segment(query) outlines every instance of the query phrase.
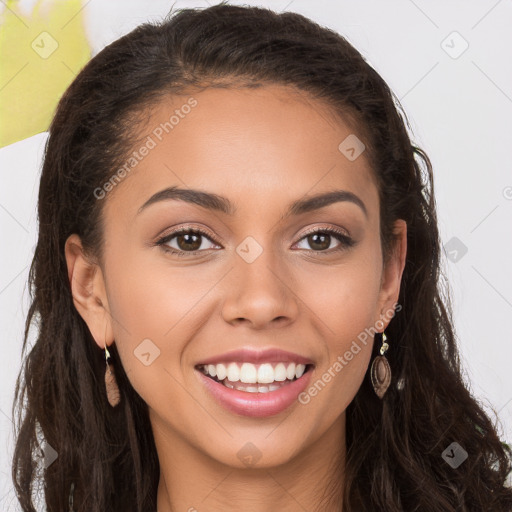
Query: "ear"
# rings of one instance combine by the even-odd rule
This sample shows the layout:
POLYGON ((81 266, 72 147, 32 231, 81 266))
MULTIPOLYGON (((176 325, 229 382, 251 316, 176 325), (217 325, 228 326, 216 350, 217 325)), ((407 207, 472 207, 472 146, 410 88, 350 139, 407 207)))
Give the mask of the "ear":
POLYGON ((97 345, 102 349, 113 342, 113 329, 102 270, 98 264, 93 262, 85 255, 79 235, 73 234, 67 238, 65 245, 65 254, 68 272, 68 277, 70 282, 74 305, 81 316, 86 323, 97 345))
POLYGON ((395 222, 393 232, 395 236, 395 240, 389 260, 383 271, 381 282, 381 288, 379 294, 379 307, 378 314, 380 313, 378 320, 384 321, 386 328, 395 309, 395 305, 398 301, 402 276, 405 265, 407 248, 407 225, 404 219, 399 219, 395 222))

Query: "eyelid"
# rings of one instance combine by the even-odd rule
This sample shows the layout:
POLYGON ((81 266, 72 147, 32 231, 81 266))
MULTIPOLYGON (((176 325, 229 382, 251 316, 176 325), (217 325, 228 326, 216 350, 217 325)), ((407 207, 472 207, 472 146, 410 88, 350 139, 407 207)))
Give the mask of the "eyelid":
POLYGON ((209 229, 204 226, 197 224, 186 224, 176 228, 167 230, 157 237, 157 241, 161 240, 165 238, 179 234, 183 232, 196 231, 200 232, 201 236, 204 236, 208 238, 213 242, 220 245, 220 241, 218 241, 218 237, 212 233, 209 229))
POLYGON ((330 225, 319 225, 321 226, 316 226, 307 230, 300 235, 299 241, 310 234, 320 231, 324 230, 329 231, 333 231, 347 238, 351 238, 350 234, 347 230, 330 225))

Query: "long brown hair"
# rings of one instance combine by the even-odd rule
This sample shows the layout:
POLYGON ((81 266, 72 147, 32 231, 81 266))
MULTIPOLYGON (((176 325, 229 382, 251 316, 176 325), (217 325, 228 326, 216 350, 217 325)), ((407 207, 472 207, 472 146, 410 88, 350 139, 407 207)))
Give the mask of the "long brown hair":
MULTIPOLYGON (((71 233, 78 233, 87 251, 101 260, 103 244, 102 204, 94 194, 125 160, 145 112, 166 95, 207 87, 252 87, 267 84, 291 85, 328 104, 334 114, 355 122, 359 138, 365 143, 379 190, 381 239, 385 260, 393 243, 392 224, 398 218, 407 220, 407 257, 398 300, 402 307, 385 332, 391 341, 387 356, 393 371, 393 381, 382 401, 374 394, 368 374, 347 411, 346 435, 347 455, 344 480, 333 469, 331 489, 344 488, 343 511, 429 512, 474 511, 512 511, 512 490, 504 485, 511 468, 511 449, 499 440, 495 426, 465 386, 461 375, 448 291, 440 279, 440 248, 431 164, 425 152, 411 143, 406 127, 410 125, 401 105, 380 76, 342 36, 295 13, 277 14, 268 9, 220 4, 206 9, 181 9, 158 23, 145 23, 105 48, 85 66, 62 97, 50 128, 40 183, 38 207, 39 235, 29 278, 32 302, 26 323, 23 351, 26 358, 16 384, 15 401, 17 435, 12 472, 16 492, 24 512, 35 511, 32 495, 40 478, 44 485, 44 497, 48 512, 68 510, 68 498, 72 484, 75 511, 154 511, 160 470, 146 404, 132 387, 120 364, 116 367, 119 386, 124 399, 122 407, 111 409, 104 393, 105 358, 73 304, 64 254, 64 243, 71 233), (468 459, 455 469, 440 456, 454 441, 468 452, 468 459), (52 463, 41 469, 42 438, 58 455, 52 463), (32 325, 38 330, 35 343, 28 352, 27 336, 32 325)), ((377 335, 372 356, 377 355, 381 340, 377 335)), ((114 362, 120 361, 114 343, 111 353, 114 362)), ((318 510, 327 509, 328 496, 318 510)))

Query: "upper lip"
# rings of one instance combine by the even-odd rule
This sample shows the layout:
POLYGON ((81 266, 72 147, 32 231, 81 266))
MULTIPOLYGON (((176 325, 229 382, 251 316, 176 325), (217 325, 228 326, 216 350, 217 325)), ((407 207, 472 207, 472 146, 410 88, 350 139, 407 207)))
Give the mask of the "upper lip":
POLYGON ((259 350, 246 347, 217 355, 201 361, 196 366, 229 362, 237 362, 241 363, 246 362, 257 364, 267 362, 293 362, 306 365, 309 364, 314 364, 312 360, 301 355, 275 348, 271 348, 259 350))

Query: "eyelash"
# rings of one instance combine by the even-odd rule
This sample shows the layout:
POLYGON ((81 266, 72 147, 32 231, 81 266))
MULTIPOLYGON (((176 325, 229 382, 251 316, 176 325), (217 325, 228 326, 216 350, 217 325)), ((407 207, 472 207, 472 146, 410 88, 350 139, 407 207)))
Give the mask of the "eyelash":
MULTIPOLYGON (((190 234, 203 236, 215 244, 219 244, 209 233, 202 230, 188 227, 184 227, 167 234, 156 241, 155 245, 159 246, 166 252, 179 256, 184 256, 197 255, 205 250, 187 251, 178 250, 164 245, 179 234, 190 234)), ((310 235, 320 233, 334 236, 340 243, 339 247, 322 251, 309 250, 312 252, 317 253, 322 255, 329 254, 347 249, 355 245, 355 241, 341 231, 335 228, 315 228, 304 233, 298 242, 310 235)))

